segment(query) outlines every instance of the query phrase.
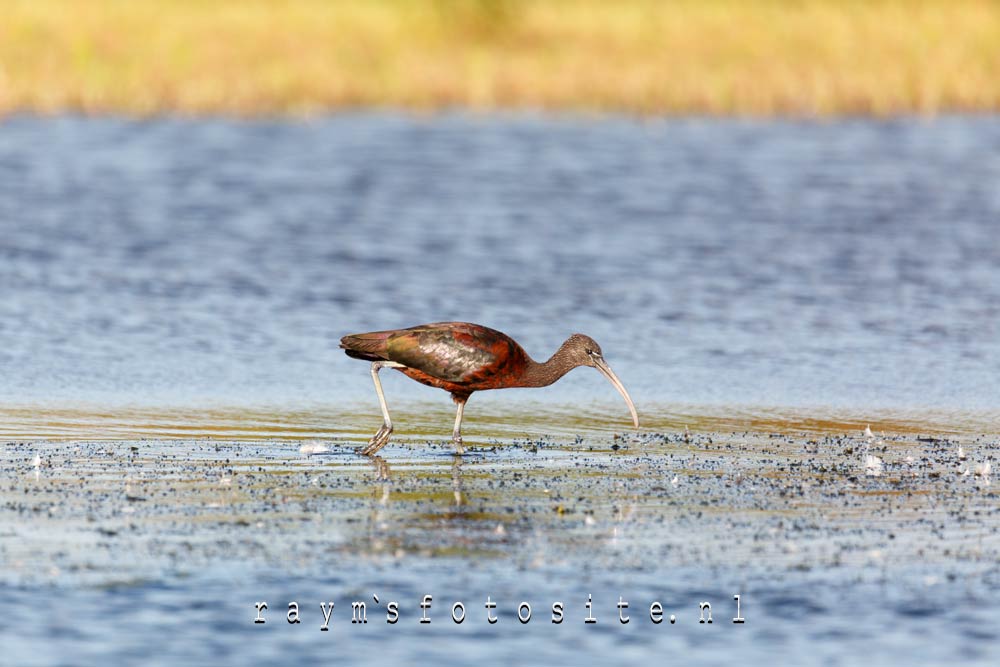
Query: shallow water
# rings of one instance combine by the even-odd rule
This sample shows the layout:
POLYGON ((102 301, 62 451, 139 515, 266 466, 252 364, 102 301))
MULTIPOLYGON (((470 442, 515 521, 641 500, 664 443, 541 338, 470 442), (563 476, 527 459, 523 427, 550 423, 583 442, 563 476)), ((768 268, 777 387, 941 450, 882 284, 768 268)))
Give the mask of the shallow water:
POLYGON ((392 445, 374 462, 354 455, 348 444, 327 442, 323 454, 307 455, 297 443, 188 440, 11 444, 4 448, 0 468, 9 483, 0 492, 6 515, 0 547, 0 587, 8 625, 20 630, 5 637, 5 655, 20 665, 59 664, 99 658, 118 664, 259 660, 263 657, 360 661, 375 650, 386 659, 401 660, 415 652, 443 664, 568 659, 586 664, 667 654, 692 659, 760 665, 777 651, 799 664, 989 664, 1000 638, 994 622, 1000 574, 1000 511, 991 477, 965 471, 998 454, 997 440, 905 437, 817 437, 705 433, 577 440, 514 440, 463 458, 451 456, 448 446, 392 445), (878 476, 865 469, 864 452, 875 452, 884 462, 878 476), (351 603, 365 600, 367 624, 352 624, 351 603), (289 625, 284 618, 291 601, 299 604, 301 624, 289 625), (454 602, 463 602, 468 617, 459 625, 449 617, 454 602), (431 595, 430 625, 420 624, 422 596, 431 595), (522 625, 515 615, 521 602, 531 604, 531 619, 522 625), (648 614, 652 602, 661 602, 664 620, 655 625, 648 614), (333 601, 334 611, 326 633, 320 604, 333 601), (713 624, 700 624, 702 601, 712 604, 713 624), (486 598, 496 602, 497 625, 487 623, 486 598), (266 624, 254 624, 259 601, 267 601, 266 624), (551 607, 562 601, 565 620, 553 625, 551 607), (389 602, 398 602, 399 622, 387 623, 389 602), (588 594, 596 624, 586 624, 588 594), (735 625, 737 593, 744 623, 735 625))
POLYGON ((778 654, 799 665, 993 663, 999 650, 1000 530, 996 474, 1000 441, 1000 242, 1000 120, 992 117, 881 121, 800 122, 358 114, 304 122, 18 118, 0 121, 0 589, 0 664, 162 664, 384 658, 402 662, 415 652, 438 664, 634 661, 663 656, 709 664, 764 664, 778 654), (592 334, 636 400, 644 429, 633 435, 624 403, 596 373, 580 369, 550 389, 477 393, 465 413, 466 458, 450 455, 451 403, 446 396, 388 371, 382 376, 398 430, 380 462, 353 454, 380 422, 367 368, 336 349, 342 334, 444 319, 475 320, 507 331, 543 359, 573 330, 592 334), (350 603, 368 599, 369 624, 350 624, 350 603), (418 623, 422 595, 434 595, 431 625, 418 623), (321 600, 337 603, 329 632, 322 632, 321 600), (457 626, 448 614, 456 600, 465 601, 469 619, 457 626), (290 600, 302 603, 302 624, 283 621, 290 600), (648 622, 653 600, 678 622, 648 622), (485 596, 498 602, 499 624, 485 622, 485 596), (717 622, 698 624, 701 601, 711 601, 717 622), (619 595, 631 602, 629 625, 617 622, 619 595), (268 623, 252 623, 258 600, 269 601, 268 623), (400 602, 399 624, 384 622, 388 600, 400 602), (549 622, 554 601, 565 602, 565 623, 549 622), (515 618, 521 600, 533 604, 530 624, 515 618), (739 593, 746 624, 731 623, 739 593), (584 624, 589 593, 598 624, 584 624))

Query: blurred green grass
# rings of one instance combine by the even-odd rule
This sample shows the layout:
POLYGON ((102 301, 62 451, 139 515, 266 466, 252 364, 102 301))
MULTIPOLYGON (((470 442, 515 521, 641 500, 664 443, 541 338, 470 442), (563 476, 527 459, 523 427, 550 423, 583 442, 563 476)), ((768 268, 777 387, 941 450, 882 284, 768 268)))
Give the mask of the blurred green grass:
POLYGON ((1000 3, 996 0, 616 0, 373 0, 368 2, 252 0, 5 0, 0 25, 0 113, 83 113, 286 115, 311 114, 346 108, 535 108, 680 114, 821 115, 994 111, 1000 108, 1000 3))

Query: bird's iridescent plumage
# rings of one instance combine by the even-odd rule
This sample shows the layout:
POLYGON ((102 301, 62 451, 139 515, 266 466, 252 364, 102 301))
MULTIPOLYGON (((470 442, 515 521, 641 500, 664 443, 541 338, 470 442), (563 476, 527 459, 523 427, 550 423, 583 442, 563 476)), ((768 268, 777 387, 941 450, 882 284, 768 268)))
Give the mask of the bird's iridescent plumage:
POLYGON ((439 322, 401 329, 346 335, 341 340, 341 346, 349 356, 374 362, 372 371, 386 423, 362 452, 372 454, 385 444, 392 429, 377 373, 381 367, 393 367, 415 380, 450 392, 459 409, 456 419, 454 439, 461 452, 460 426, 464 404, 474 391, 514 387, 539 387, 551 384, 577 366, 595 366, 625 398, 637 429, 638 418, 632 401, 624 387, 604 360, 600 347, 590 338, 582 334, 573 334, 548 361, 541 363, 534 361, 517 342, 502 332, 480 325, 462 322, 439 322))

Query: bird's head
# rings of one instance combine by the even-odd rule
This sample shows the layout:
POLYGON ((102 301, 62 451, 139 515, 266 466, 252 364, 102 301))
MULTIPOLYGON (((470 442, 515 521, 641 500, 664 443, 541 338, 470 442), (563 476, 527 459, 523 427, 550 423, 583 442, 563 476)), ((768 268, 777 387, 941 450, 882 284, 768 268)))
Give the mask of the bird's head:
POLYGON ((596 359, 603 359, 602 351, 598 343, 588 336, 580 333, 575 333, 567 339, 563 346, 570 356, 575 365, 584 366, 597 367, 596 359))
POLYGON ((589 336, 575 332, 563 345, 563 349, 573 364, 579 366, 588 366, 597 368, 625 399, 631 414, 635 428, 639 428, 639 422, 636 410, 632 401, 624 386, 604 359, 601 347, 589 336))

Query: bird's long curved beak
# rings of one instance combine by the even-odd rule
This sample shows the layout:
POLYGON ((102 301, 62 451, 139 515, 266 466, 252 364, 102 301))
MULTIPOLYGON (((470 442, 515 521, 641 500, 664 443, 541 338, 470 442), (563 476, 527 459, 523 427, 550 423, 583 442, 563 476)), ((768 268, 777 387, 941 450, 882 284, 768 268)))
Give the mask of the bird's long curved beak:
POLYGON ((634 404, 624 386, 603 358, 597 357, 595 360, 595 367, 602 373, 624 398, 628 406, 636 429, 639 429, 639 422, 636 410, 634 404))

